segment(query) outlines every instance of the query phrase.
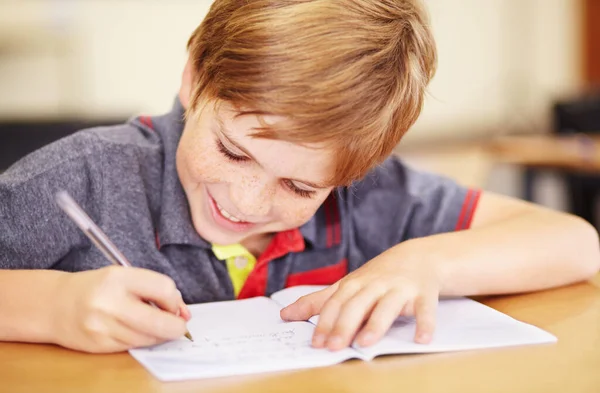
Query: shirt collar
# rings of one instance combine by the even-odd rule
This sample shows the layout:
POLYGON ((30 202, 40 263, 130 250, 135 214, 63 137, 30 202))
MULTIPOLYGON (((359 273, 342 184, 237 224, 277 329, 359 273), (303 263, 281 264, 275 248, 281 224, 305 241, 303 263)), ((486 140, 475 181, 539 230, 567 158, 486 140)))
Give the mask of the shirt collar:
POLYGON ((184 127, 184 109, 179 100, 176 99, 170 112, 162 116, 152 117, 150 121, 142 121, 141 126, 151 126, 154 132, 158 133, 162 141, 163 158, 162 187, 160 202, 160 213, 156 221, 157 243, 159 247, 169 244, 180 244, 204 247, 210 247, 210 244, 199 236, 192 224, 187 198, 180 182, 176 168, 176 152, 184 127))

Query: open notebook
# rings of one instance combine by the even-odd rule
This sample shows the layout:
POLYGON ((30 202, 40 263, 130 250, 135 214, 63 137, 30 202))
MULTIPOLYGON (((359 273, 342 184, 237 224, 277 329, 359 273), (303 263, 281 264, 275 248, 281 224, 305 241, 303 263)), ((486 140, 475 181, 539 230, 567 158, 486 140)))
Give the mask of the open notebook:
POLYGON ((279 316, 280 309, 292 303, 301 296, 323 288, 319 286, 296 286, 274 293, 270 298, 262 297, 240 300, 193 305, 189 307, 193 316, 187 327, 196 341, 191 342, 184 338, 155 346, 130 350, 130 354, 160 380, 167 381, 204 378, 332 365, 353 358, 370 360, 379 355, 390 354, 424 353, 454 351, 555 342, 554 336, 536 327, 523 323, 484 305, 466 298, 442 299, 438 306, 436 331, 432 342, 427 345, 413 343, 416 322, 411 318, 398 318, 389 332, 380 342, 370 347, 362 348, 356 346, 332 353, 326 349, 315 349, 310 346, 312 335, 318 316, 307 322, 283 322, 279 316))

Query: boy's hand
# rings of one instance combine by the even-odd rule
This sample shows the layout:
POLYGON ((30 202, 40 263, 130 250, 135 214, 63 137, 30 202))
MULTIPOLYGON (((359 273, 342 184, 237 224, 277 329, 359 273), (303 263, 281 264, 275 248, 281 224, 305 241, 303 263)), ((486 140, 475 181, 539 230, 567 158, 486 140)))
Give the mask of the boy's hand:
POLYGON ((97 353, 122 351, 135 347, 152 345, 164 341, 181 337, 186 331, 185 322, 190 319, 190 314, 172 280, 167 276, 144 269, 111 266, 97 270, 67 274, 60 284, 56 298, 50 300, 56 304, 55 323, 53 327, 54 342, 66 347, 78 350, 97 353), (145 301, 153 301, 161 310, 151 306, 145 301))
POLYGON ((326 347, 331 350, 339 350, 351 344, 355 338, 358 345, 367 346, 376 343, 387 331, 399 315, 416 316, 417 327, 415 338, 416 342, 425 344, 430 342, 434 330, 437 305, 440 289, 439 276, 433 264, 422 258, 423 253, 412 252, 403 244, 388 250, 328 288, 303 297, 280 312, 283 320, 306 320, 314 315, 321 314, 311 344, 317 348, 326 347))

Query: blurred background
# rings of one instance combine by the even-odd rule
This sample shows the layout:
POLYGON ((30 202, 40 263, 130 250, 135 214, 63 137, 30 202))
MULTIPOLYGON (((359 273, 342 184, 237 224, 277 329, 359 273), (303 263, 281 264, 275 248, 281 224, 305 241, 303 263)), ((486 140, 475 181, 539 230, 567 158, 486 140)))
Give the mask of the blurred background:
MULTIPOLYGON (((438 72, 430 87, 423 115, 398 148, 398 153, 413 165, 449 176, 464 184, 531 200, 558 209, 574 212, 597 224, 597 191, 600 187, 600 142, 593 131, 600 131, 600 95, 595 88, 600 86, 600 0, 426 0, 439 52, 438 72)), ((185 43, 210 6, 211 0, 0 0, 0 172, 30 151, 83 127, 121 122, 134 115, 163 113, 169 109, 177 91, 181 72, 186 56, 185 43)))

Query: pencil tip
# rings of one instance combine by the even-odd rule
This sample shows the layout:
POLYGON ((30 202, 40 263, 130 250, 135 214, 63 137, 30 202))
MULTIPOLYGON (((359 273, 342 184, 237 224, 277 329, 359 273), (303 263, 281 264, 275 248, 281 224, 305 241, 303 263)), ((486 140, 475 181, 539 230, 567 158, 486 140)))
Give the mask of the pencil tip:
POLYGON ((189 339, 189 340, 193 342, 194 341, 190 333, 188 332, 186 332, 184 336, 189 339))

